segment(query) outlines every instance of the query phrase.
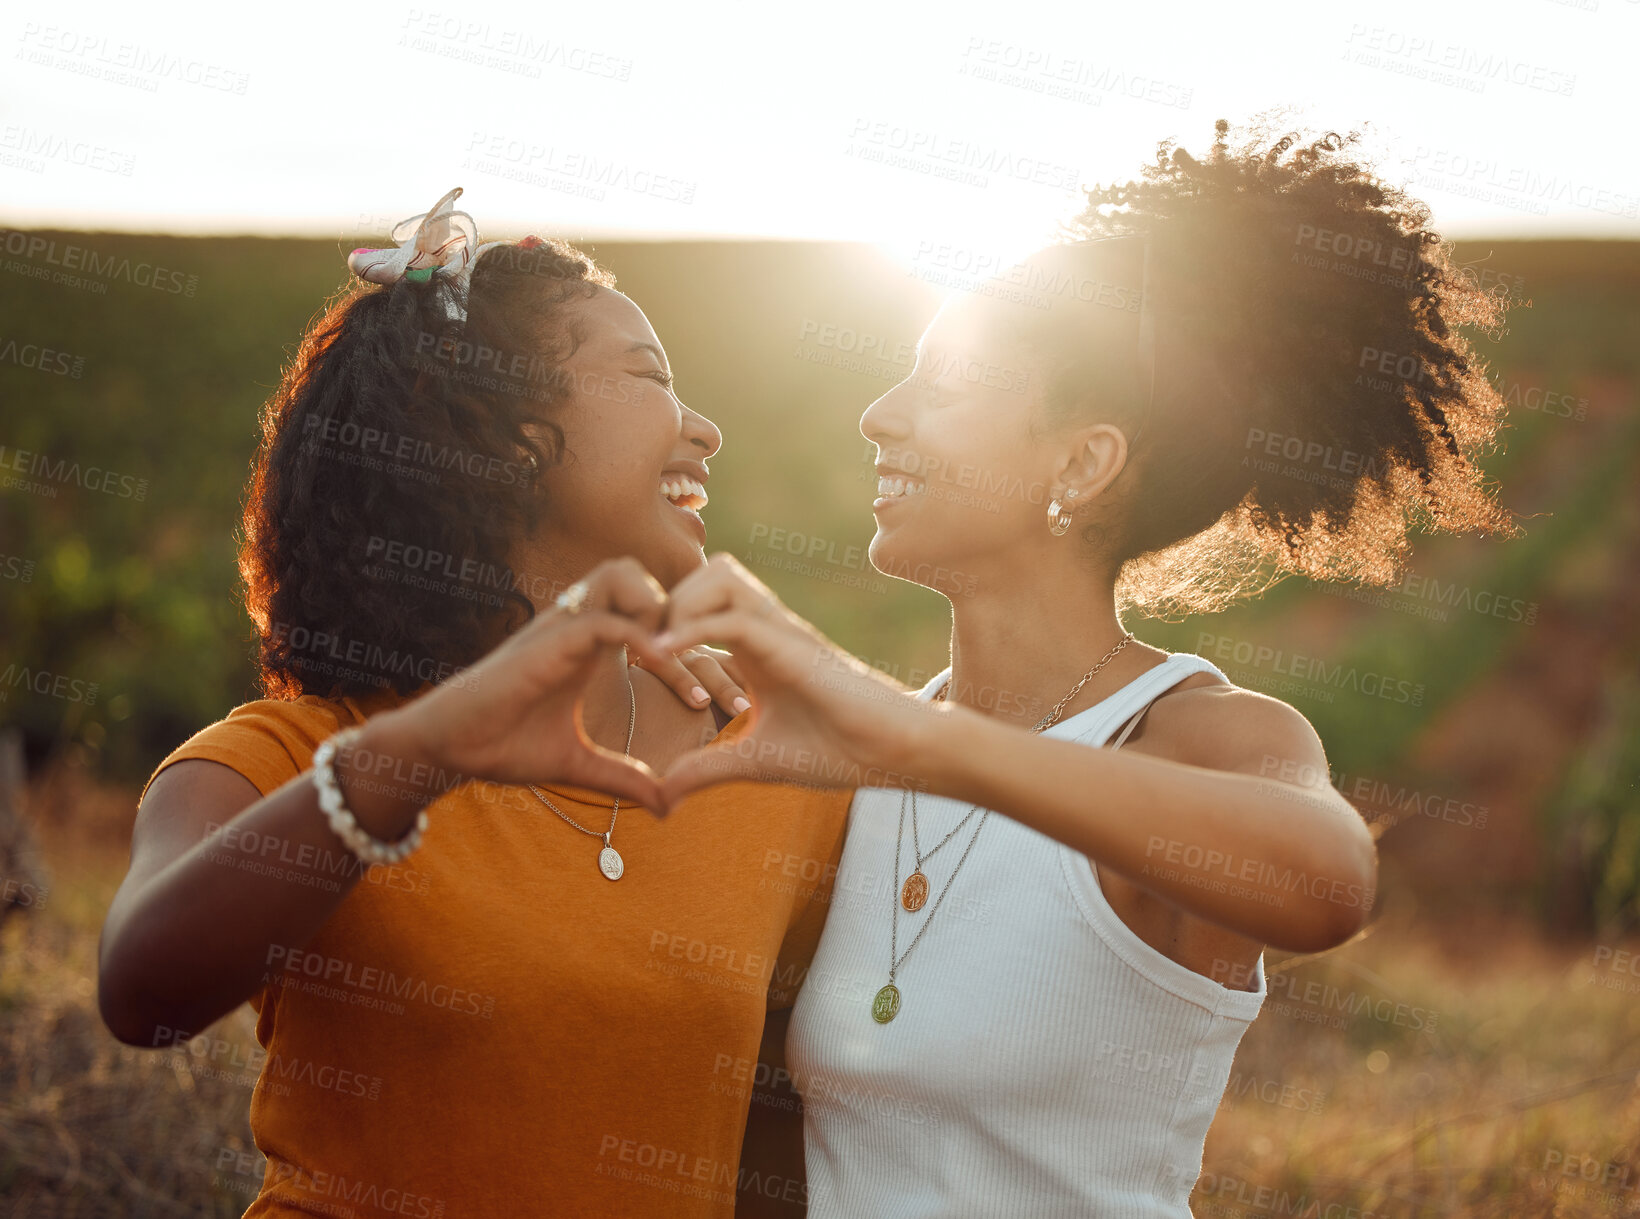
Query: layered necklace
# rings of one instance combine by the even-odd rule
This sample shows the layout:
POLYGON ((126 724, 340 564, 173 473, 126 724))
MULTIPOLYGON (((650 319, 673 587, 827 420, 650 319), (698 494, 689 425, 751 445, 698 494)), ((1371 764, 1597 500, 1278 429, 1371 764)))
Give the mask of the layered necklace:
MULTIPOLYGON (((529 784, 529 789, 539 800, 571 826, 584 834, 602 839, 603 846, 598 855, 598 866, 601 873, 611 881, 619 880, 624 873, 624 861, 610 842, 620 807, 620 797, 615 797, 609 824, 603 833, 583 826, 572 819, 533 784, 529 784)), ((625 753, 629 758, 635 730, 635 692, 630 677, 625 649, 623 648, 622 668, 626 681, 629 698, 629 726, 625 753)))
MULTIPOLYGON (((872 1016, 878 1023, 885 1024, 893 1020, 901 1008, 902 996, 896 984, 897 974, 930 927, 938 911, 979 836, 991 810, 974 805, 954 829, 926 854, 921 853, 917 826, 916 791, 912 789, 902 793, 894 869, 895 889, 891 920, 891 947, 887 982, 873 997, 872 1016), (902 907, 909 912, 919 911, 926 902, 930 885, 921 867, 959 833, 977 813, 981 815, 958 862, 939 893, 927 918, 902 955, 897 948, 898 915, 902 907), (902 885, 899 878, 907 796, 912 812, 913 844, 916 866, 902 885)), ((1082 676, 1075 684, 1030 731, 1039 734, 1060 720, 1066 707, 1088 683, 1134 639, 1133 634, 1124 632, 1122 639, 1082 676)), ((933 698, 943 702, 950 687, 949 680, 933 698)))

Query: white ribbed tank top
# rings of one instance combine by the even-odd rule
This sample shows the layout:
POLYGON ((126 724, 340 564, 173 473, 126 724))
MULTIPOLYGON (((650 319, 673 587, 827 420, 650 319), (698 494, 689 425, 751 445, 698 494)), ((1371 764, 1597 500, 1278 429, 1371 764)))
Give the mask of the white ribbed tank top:
MULTIPOLYGON (((887 981, 900 792, 873 788, 856 792, 825 930, 796 1005, 787 1043, 788 1064, 803 1095, 811 1219, 1098 1216, 1104 1219, 1189 1219, 1188 1196, 1200 1172, 1205 1135, 1226 1087, 1235 1050, 1268 993, 1261 956, 1255 991, 1232 990, 1178 963, 1143 942, 1107 904, 1088 858, 998 813, 991 813, 933 925, 895 976, 903 1006, 892 1023, 876 1023, 872 998, 887 981)), ((1190 673, 1220 670, 1198 656, 1180 652, 1102 701, 1050 728, 1043 735, 1099 746, 1190 673)), ((899 912, 898 945, 902 953, 923 924, 980 819, 979 815, 923 867, 931 890, 919 913, 899 912)), ((941 797, 918 797, 918 823, 924 853, 960 821, 969 807, 941 797)), ((908 813, 899 879, 914 867, 908 813)), ((946 669, 918 695, 927 700, 950 678, 946 669)))

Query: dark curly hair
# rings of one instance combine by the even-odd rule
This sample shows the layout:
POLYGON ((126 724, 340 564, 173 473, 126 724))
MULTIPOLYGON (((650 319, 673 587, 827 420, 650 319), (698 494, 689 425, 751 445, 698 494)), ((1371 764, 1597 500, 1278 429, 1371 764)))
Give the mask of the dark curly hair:
POLYGON ((1097 244, 1054 247, 1058 256, 1141 245, 1095 239, 1140 234, 1151 242, 1150 305, 1157 311, 1154 399, 1143 416, 1137 378, 1090 378, 1102 362, 1085 326, 1081 349, 1052 362, 1046 398, 1051 418, 1085 417, 1090 406, 1129 431, 1130 463, 1114 485, 1114 510, 1092 513, 1084 537, 1118 566, 1118 601, 1160 618, 1214 610, 1290 574, 1382 584, 1395 583, 1415 528, 1506 535, 1518 532, 1510 513, 1498 505, 1474 458, 1494 443, 1506 406, 1459 327, 1477 327, 1495 335, 1510 303, 1505 289, 1484 290, 1432 229, 1428 207, 1382 181, 1352 153, 1363 135, 1274 133, 1263 120, 1235 132, 1222 119, 1204 160, 1165 140, 1140 180, 1095 188, 1065 237, 1097 244))
POLYGON ((548 413, 569 389, 562 366, 579 341, 569 307, 615 281, 581 252, 561 242, 530 238, 486 250, 472 268, 465 323, 452 320, 448 307, 461 288, 441 276, 380 286, 352 282, 308 329, 261 416, 262 437, 245 497, 239 558, 247 609, 256 628, 259 677, 266 697, 290 699, 310 693, 335 698, 390 688, 407 695, 476 661, 534 611, 512 564, 517 540, 535 529, 550 504, 544 472, 561 457, 563 435, 548 413))

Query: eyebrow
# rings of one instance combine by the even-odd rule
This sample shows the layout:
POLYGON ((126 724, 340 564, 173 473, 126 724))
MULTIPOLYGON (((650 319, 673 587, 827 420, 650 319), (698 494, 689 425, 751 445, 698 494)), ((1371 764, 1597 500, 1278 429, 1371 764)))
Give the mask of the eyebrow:
POLYGON ((628 354, 640 351, 646 351, 654 355, 658 363, 664 368, 669 367, 664 354, 659 347, 645 341, 639 341, 627 349, 628 354))

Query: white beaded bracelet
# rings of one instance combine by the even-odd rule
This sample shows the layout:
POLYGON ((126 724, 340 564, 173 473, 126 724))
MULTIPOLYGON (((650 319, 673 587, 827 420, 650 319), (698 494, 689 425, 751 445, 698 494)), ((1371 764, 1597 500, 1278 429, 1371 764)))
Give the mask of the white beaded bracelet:
POLYGON ((393 864, 402 860, 418 847, 429 822, 425 808, 420 811, 411 830, 399 840, 390 842, 377 839, 362 828, 346 805, 333 768, 334 757, 340 748, 351 748, 361 729, 354 727, 336 733, 321 743, 313 756, 313 768, 319 803, 326 815, 330 828, 361 861, 367 864, 393 864))

